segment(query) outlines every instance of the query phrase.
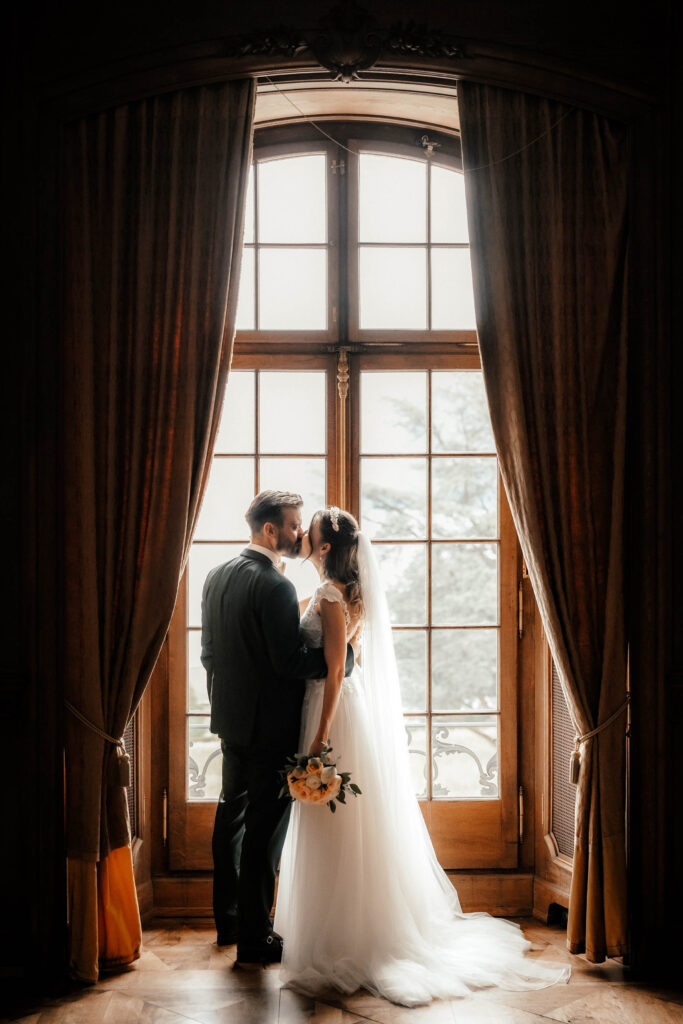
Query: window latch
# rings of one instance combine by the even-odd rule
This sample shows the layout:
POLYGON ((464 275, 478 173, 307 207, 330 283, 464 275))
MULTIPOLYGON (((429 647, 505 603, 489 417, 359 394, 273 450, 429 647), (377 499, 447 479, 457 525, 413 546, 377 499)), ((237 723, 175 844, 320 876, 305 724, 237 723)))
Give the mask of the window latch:
POLYGON ((340 177, 345 175, 345 160, 333 160, 331 166, 332 173, 335 174, 339 173, 340 177))

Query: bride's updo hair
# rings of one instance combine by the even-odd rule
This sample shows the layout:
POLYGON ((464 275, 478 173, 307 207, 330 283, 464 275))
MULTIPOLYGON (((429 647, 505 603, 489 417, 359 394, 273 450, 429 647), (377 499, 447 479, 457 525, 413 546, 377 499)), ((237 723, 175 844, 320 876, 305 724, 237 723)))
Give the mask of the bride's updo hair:
POLYGON ((355 518, 349 513, 334 506, 314 512, 309 529, 309 536, 314 524, 318 524, 322 541, 330 544, 324 563, 324 574, 330 580, 347 585, 347 597, 350 604, 357 606, 362 615, 363 610, 358 559, 358 538, 359 526, 355 518))

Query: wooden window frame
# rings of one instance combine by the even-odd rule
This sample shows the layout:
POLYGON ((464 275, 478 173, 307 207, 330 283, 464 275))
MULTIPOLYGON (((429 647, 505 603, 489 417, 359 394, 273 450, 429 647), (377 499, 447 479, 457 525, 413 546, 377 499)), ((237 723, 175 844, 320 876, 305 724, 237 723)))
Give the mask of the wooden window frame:
MULTIPOLYGON (((328 305, 330 309, 327 331, 240 331, 236 333, 232 369, 328 369, 327 464, 327 501, 344 505, 359 514, 359 463, 351 455, 359 427, 359 402, 347 403, 352 415, 347 424, 347 405, 337 386, 337 359, 343 351, 348 362, 350 387, 357 394, 361 368, 381 359, 381 369, 406 368, 422 361, 424 369, 480 369, 476 331, 359 331, 349 308, 357 297, 357 276, 354 290, 349 267, 355 257, 350 225, 356 188, 348 186, 353 174, 339 174, 340 160, 355 159, 344 147, 363 146, 395 155, 417 155, 415 130, 355 123, 325 126, 341 143, 326 142, 310 127, 267 129, 258 133, 254 149, 254 160, 308 152, 326 152, 328 161, 328 241, 329 263, 328 305), (338 173, 332 173, 333 160, 338 173)), ((440 860, 446 868, 513 868, 518 866, 519 847, 517 798, 516 601, 518 545, 503 487, 499 486, 501 553, 505 547, 506 566, 500 565, 501 646, 498 657, 509 666, 512 685, 501 688, 499 747, 499 799, 419 802, 440 860), (457 826, 447 808, 458 805, 457 826)), ((182 727, 183 743, 169 743, 168 840, 167 864, 171 870, 211 870, 211 835, 215 813, 215 801, 186 801, 186 639, 187 573, 181 582, 178 601, 169 632, 169 730, 175 736, 182 727)), ((459 141, 442 136, 443 146, 434 162, 460 170, 459 141)))

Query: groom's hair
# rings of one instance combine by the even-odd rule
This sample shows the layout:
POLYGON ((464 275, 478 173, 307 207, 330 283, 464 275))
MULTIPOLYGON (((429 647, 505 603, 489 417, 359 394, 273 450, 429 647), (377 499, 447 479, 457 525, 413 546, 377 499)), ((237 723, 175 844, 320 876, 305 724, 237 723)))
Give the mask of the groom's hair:
POLYGON ((285 492, 270 490, 263 490, 256 495, 245 514, 245 518, 253 534, 260 533, 263 529, 265 523, 269 522, 279 527, 283 525, 283 509, 288 508, 299 508, 304 504, 301 495, 291 492, 285 492))

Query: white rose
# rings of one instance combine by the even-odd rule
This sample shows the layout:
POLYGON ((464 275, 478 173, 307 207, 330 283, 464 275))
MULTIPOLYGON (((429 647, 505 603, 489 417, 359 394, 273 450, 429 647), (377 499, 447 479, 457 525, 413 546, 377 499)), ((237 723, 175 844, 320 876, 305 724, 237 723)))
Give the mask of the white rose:
POLYGON ((330 765, 323 768, 320 776, 323 783, 327 785, 331 783, 335 777, 336 773, 336 765, 330 765))
POLYGON ((321 786, 321 779, 320 775, 309 775, 306 779, 306 785, 309 789, 314 790, 318 790, 321 786))

